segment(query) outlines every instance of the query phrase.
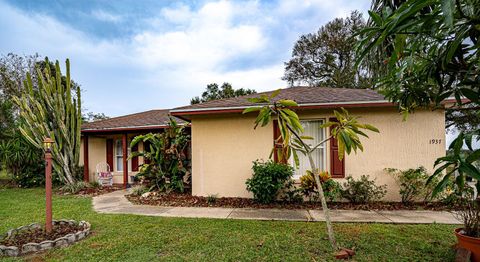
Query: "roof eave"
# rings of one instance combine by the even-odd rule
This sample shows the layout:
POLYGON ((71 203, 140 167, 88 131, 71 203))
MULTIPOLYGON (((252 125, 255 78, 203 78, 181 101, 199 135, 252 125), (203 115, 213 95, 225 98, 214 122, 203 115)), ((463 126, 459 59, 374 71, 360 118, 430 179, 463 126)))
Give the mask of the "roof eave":
MULTIPOLYGON (((153 130, 158 129, 163 129, 168 127, 168 125, 148 125, 146 126, 128 126, 122 127, 102 128, 86 128, 81 130, 82 133, 89 133, 108 132, 131 131, 153 130)), ((178 124, 181 125, 185 125, 183 124, 178 124)))
MULTIPOLYGON (((309 103, 299 104, 299 109, 314 109, 329 108, 344 107, 348 108, 357 107, 383 107, 394 106, 395 104, 386 100, 379 100, 375 101, 363 101, 341 102, 317 103, 309 103)), ((206 108, 184 109, 174 109, 170 111, 171 115, 175 116, 198 115, 214 114, 227 113, 241 113, 245 109, 252 106, 238 106, 234 107, 216 107, 206 108)))

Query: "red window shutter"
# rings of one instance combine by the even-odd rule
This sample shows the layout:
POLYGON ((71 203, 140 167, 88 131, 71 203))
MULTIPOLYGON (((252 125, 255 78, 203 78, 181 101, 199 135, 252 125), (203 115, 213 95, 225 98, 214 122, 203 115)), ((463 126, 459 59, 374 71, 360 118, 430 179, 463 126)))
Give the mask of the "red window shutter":
POLYGON ((282 159, 280 159, 279 150, 280 152, 283 148, 282 142, 283 144, 283 142, 278 124, 278 120, 273 120, 273 137, 274 151, 273 153, 274 157, 274 161, 278 163, 287 163, 287 161, 284 156, 286 155, 284 154, 282 154, 282 159))
POLYGON ((106 159, 107 163, 110 167, 110 169, 112 172, 114 168, 113 165, 113 139, 107 139, 106 142, 106 159))
MULTIPOLYGON (((150 143, 148 141, 144 141, 146 142, 143 142, 144 152, 150 151, 150 143)), ((149 164, 150 162, 150 160, 145 158, 144 157, 144 162, 145 164, 149 164)))
MULTIPOLYGON (((334 178, 344 178, 345 176, 345 154, 342 160, 340 161, 338 157, 339 150, 337 140, 333 138, 331 138, 330 143, 330 158, 331 172, 331 176, 334 178)), ((331 118, 330 121, 335 122, 338 120, 335 118, 331 118)), ((333 128, 334 127, 330 127, 330 133, 333 128)))
MULTIPOLYGON (((133 157, 131 160, 132 171, 138 171, 139 164, 138 163, 138 157, 133 157)), ((138 144, 137 144, 131 148, 131 152, 137 152, 138 150, 138 144)))

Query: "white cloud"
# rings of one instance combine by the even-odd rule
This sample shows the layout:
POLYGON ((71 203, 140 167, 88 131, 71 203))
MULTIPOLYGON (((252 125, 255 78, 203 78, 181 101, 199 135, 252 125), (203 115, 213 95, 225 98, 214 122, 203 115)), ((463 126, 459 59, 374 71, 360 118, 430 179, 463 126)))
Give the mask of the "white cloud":
POLYGON ((170 22, 177 23, 187 23, 193 14, 190 9, 190 7, 184 4, 181 4, 175 8, 166 7, 161 10, 160 13, 162 17, 163 18, 170 22))
POLYGON ((144 63, 151 67, 166 67, 176 66, 184 68, 213 69, 232 59, 249 53, 260 52, 265 45, 266 41, 263 36, 260 27, 256 25, 236 24, 232 22, 237 12, 243 11, 236 9, 231 2, 220 1, 206 4, 196 12, 192 12, 183 5, 176 9, 168 8, 163 9, 161 14, 171 20, 182 24, 184 29, 161 32, 152 30, 135 35, 132 47, 144 63))
MULTIPOLYGON (((157 16, 149 18, 149 24, 140 29, 138 34, 131 36, 122 36, 113 40, 93 37, 49 16, 27 14, 0 1, 0 54, 11 52, 26 54, 38 53, 57 60, 71 59, 73 78, 80 83, 85 91, 84 104, 89 110, 117 115, 155 108, 166 108, 184 105, 192 97, 200 94, 207 84, 214 82, 231 82, 234 87, 250 88, 262 91, 284 87, 285 83, 280 79, 283 74, 283 63, 290 55, 292 45, 299 35, 317 29, 319 25, 331 19, 339 12, 352 5, 348 0, 338 0, 334 4, 327 1, 282 1, 277 5, 255 1, 216 1, 204 3, 195 9, 184 4, 180 4, 160 10, 157 16)), ((91 14, 99 20, 116 23, 122 20, 122 15, 114 15, 98 9, 91 14)))

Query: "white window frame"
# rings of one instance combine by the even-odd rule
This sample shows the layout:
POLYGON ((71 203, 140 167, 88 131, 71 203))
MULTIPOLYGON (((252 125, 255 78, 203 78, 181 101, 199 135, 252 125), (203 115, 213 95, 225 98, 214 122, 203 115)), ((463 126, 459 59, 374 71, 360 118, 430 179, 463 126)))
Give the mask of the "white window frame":
MULTIPOLYGON (((327 163, 327 143, 329 142, 325 142, 325 143, 319 146, 316 150, 323 150, 322 168, 319 166, 316 167, 322 171, 326 171, 330 172, 330 171, 326 169, 328 168, 327 163)), ((297 173, 298 171, 297 167, 295 166, 295 162, 292 155, 290 159, 290 164, 293 166, 294 170, 293 180, 297 180, 301 177, 305 174, 301 174, 297 173)), ((320 121, 321 125, 326 123, 326 119, 324 118, 314 118, 310 119, 300 119, 300 123, 305 122, 315 122, 320 121)), ((321 128, 322 135, 322 139, 326 139, 327 132, 327 128, 321 128)), ((301 158, 303 157, 306 158, 308 157, 303 154, 304 153, 298 152, 298 157, 301 158)), ((310 140, 306 140, 307 144, 310 140)), ((322 141, 317 141, 320 142, 322 141)))
MULTIPOLYGON (((114 142, 114 168, 111 168, 116 172, 123 172, 123 139, 121 138, 119 139, 115 139, 114 142), (120 156, 122 160, 121 164, 122 168, 122 170, 118 170, 118 160, 120 156), (121 146, 120 150, 118 147, 117 147, 117 144, 118 142, 121 146)), ((131 159, 128 159, 128 172, 131 172, 131 159)), ((129 141, 128 139, 127 142, 127 156, 130 155, 130 148, 128 147, 129 141)))

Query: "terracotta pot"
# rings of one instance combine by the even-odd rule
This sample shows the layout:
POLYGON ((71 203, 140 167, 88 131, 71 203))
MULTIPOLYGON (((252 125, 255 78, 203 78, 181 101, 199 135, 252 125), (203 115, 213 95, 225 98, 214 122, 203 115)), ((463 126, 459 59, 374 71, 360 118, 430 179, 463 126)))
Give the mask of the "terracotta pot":
POLYGON ((455 229, 455 234, 457 238, 458 244, 459 246, 468 250, 472 252, 472 254, 471 261, 476 262, 480 262, 480 238, 476 238, 463 235, 459 233, 462 229, 463 228, 459 228, 455 229))

